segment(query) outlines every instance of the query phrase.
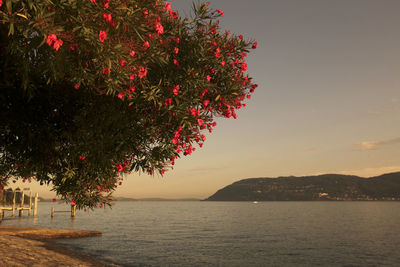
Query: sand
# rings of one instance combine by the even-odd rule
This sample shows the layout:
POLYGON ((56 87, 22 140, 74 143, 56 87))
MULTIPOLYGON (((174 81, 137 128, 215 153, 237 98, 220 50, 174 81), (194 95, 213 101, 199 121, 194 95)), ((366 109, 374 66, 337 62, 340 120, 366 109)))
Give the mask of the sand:
POLYGON ((65 247, 54 244, 49 240, 64 238, 76 238, 101 235, 101 232, 89 231, 63 230, 54 229, 36 228, 6 226, 0 226, 0 266, 75 266, 118 266, 103 262, 86 255, 78 253, 65 247))

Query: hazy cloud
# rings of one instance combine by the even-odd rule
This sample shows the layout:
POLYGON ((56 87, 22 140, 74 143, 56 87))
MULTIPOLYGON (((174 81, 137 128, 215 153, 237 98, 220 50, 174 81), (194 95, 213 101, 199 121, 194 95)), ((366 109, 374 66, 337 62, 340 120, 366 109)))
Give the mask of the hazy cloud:
POLYGON ((375 150, 381 148, 382 146, 386 146, 391 145, 400 144, 400 137, 392 139, 381 141, 364 141, 356 144, 360 149, 360 150, 364 151, 371 150, 375 150))

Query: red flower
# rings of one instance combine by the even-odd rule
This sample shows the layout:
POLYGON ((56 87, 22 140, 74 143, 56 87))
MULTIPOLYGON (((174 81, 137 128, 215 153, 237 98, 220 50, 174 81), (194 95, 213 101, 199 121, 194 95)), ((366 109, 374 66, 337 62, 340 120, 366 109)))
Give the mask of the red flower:
POLYGON ((173 92, 174 95, 178 95, 179 91, 178 91, 180 88, 180 86, 178 85, 174 87, 173 92))
POLYGON ((64 42, 60 39, 59 39, 55 41, 53 46, 56 51, 58 51, 61 46, 63 43, 64 42))
POLYGON ((54 197, 52 200, 53 203, 57 201, 56 200, 54 197))
POLYGON ((52 34, 48 35, 46 39, 46 43, 50 46, 53 46, 54 42, 57 40, 57 36, 55 34, 52 34))
POLYGON ((110 74, 111 71, 107 68, 105 66, 102 70, 102 73, 105 74, 110 74))
POLYGON ((206 78, 208 82, 209 81, 211 80, 211 76, 209 75, 208 74, 206 78))
POLYGON ((201 138, 204 142, 206 140, 206 136, 205 135, 201 135, 201 138))
POLYGON ((202 119, 198 119, 197 122, 200 127, 202 124, 204 124, 204 121, 202 119))
POLYGON ((139 75, 138 74, 139 78, 144 78, 147 74, 147 68, 141 67, 140 66, 139 75))
POLYGON ((72 206, 75 206, 76 204, 77 203, 73 200, 71 203, 72 206))
POLYGON ((164 33, 164 29, 161 23, 157 22, 155 24, 155 29, 158 34, 160 34, 164 33))
POLYGON ((176 66, 179 66, 179 63, 177 59, 174 59, 173 62, 176 66))
POLYGON ((91 3, 95 3, 97 1, 95 0, 90 0, 91 3))
POLYGON ((165 174, 165 170, 161 170, 160 172, 162 176, 163 175, 165 174))
POLYGON ((174 53, 177 54, 179 53, 179 48, 175 47, 174 49, 174 53))
POLYGON ((121 58, 120 63, 121 66, 125 66, 126 64, 126 60, 122 59, 121 58))
POLYGON ((129 55, 133 57, 135 55, 135 51, 133 50, 132 49, 129 53, 129 55))
POLYGON ((82 155, 81 155, 79 157, 81 160, 85 160, 86 157, 82 155))
POLYGON ((147 40, 143 45, 144 49, 148 49, 150 46, 149 42, 147 40))
POLYGON ((74 87, 77 91, 80 87, 80 84, 75 84, 74 87))
POLYGON ((258 44, 257 42, 254 42, 253 47, 252 45, 252 49, 256 49, 258 44))
POLYGON ((107 35, 105 31, 100 31, 99 34, 99 40, 100 42, 104 42, 107 38, 107 35))
POLYGON ((217 12, 218 13, 223 17, 224 17, 224 12, 220 9, 218 9, 217 12))
POLYGON ((209 100, 204 100, 203 103, 204 106, 208 106, 210 102, 209 100))
POLYGON ((222 60, 221 65, 223 68, 226 64, 226 62, 224 61, 223 62, 222 60))
POLYGON ((165 100, 165 105, 167 106, 172 104, 172 98, 169 98, 165 100))
POLYGON ((121 92, 118 94, 118 98, 123 99, 123 98, 125 95, 125 94, 121 92))
POLYGON ((0 8, 2 6, 3 2, 4 1, 0 0, 0 8))

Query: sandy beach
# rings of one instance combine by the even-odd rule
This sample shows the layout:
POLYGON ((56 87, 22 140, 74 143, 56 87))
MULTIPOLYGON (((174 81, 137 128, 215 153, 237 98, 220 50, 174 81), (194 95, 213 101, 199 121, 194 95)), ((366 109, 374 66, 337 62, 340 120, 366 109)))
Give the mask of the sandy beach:
POLYGON ((92 257, 82 254, 62 246, 54 244, 50 240, 65 238, 78 238, 101 235, 101 232, 89 231, 66 230, 39 228, 18 227, 10 226, 0 226, 0 266, 88 266, 118 266, 96 260, 92 257))

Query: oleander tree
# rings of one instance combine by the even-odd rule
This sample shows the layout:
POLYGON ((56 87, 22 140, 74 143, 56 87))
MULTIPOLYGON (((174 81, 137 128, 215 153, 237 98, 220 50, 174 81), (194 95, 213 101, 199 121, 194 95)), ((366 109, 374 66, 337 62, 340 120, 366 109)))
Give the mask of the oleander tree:
POLYGON ((182 18, 171 7, 171 3, 158 0, 0 0, 0 185, 20 179, 27 181, 35 180, 43 184, 50 184, 58 196, 80 208, 93 207, 109 203, 111 194, 128 173, 135 172, 162 175, 173 166, 177 157, 190 155, 206 141, 205 132, 212 132, 217 117, 236 118, 236 110, 245 107, 244 101, 251 96, 257 86, 247 74, 246 56, 251 48, 256 48, 257 43, 220 29, 218 18, 225 16, 222 10, 211 10, 207 2, 194 5, 192 18, 182 18))

